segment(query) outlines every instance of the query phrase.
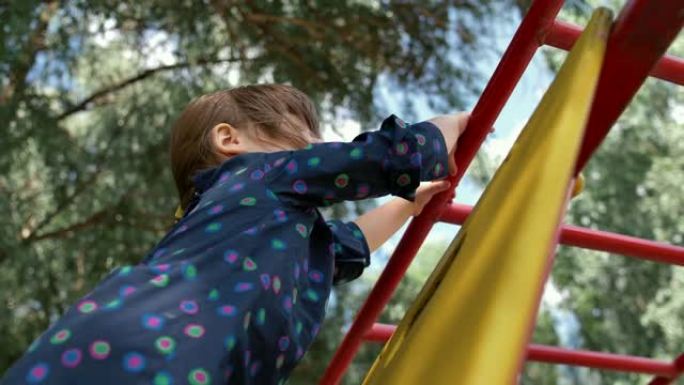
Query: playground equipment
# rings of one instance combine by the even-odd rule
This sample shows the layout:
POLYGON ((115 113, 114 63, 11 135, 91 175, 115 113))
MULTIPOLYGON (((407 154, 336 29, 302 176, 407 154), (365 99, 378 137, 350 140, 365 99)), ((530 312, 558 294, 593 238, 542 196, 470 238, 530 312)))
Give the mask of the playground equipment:
POLYGON ((684 85, 684 60, 663 55, 684 24, 684 1, 630 0, 619 14, 611 29, 609 15, 605 10, 598 10, 584 33, 577 27, 554 20, 563 0, 536 0, 531 6, 472 113, 468 128, 460 141, 456 158, 460 172, 450 180, 458 182, 475 154, 539 45, 544 44, 569 49, 577 42, 557 78, 468 220, 471 207, 450 203, 454 191, 437 195, 411 223, 319 383, 326 385, 338 384, 363 340, 389 342, 368 375, 365 384, 514 384, 524 360, 530 360, 655 375, 650 385, 672 384, 684 371, 684 353, 672 362, 606 353, 591 352, 528 344, 541 294, 558 243, 600 250, 665 263, 684 265, 684 248, 626 236, 559 224, 575 178, 648 75, 684 85), (436 220, 460 224, 466 222, 398 329, 391 325, 374 324, 436 220), (507 251, 496 250, 502 243, 507 245, 507 251), (528 248, 521 252, 523 242, 528 248))
POLYGON ((464 384, 513 384, 525 354, 524 347, 537 310, 537 299, 543 288, 538 278, 548 274, 549 249, 555 246, 558 226, 567 201, 572 173, 600 70, 611 21, 610 11, 600 8, 570 54, 563 67, 475 208, 413 304, 371 370, 364 384, 418 384, 421 380, 431 384, 453 384, 455 379, 464 384))

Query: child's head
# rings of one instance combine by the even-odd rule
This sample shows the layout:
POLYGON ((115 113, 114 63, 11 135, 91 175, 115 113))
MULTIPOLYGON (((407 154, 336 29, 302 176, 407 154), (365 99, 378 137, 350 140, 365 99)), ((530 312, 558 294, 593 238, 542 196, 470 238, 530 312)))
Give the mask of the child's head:
POLYGON ((192 176, 199 170, 215 166, 232 157, 247 152, 266 152, 301 148, 312 142, 320 140, 320 134, 317 115, 314 105, 305 94, 291 86, 272 84, 265 85, 253 85, 224 90, 201 96, 189 103, 172 128, 170 146, 171 164, 182 207, 186 208, 193 194, 192 176))

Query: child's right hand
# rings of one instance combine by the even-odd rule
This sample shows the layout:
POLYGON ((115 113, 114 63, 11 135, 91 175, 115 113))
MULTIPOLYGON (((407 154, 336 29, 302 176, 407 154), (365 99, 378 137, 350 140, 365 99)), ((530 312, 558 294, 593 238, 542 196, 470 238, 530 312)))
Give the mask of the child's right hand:
POLYGON ((427 121, 432 123, 439 128, 444 138, 449 154, 449 174, 453 176, 456 174, 458 169, 455 160, 454 154, 456 150, 458 138, 465 130, 468 120, 470 117, 470 113, 466 112, 457 113, 457 114, 437 116, 427 121))

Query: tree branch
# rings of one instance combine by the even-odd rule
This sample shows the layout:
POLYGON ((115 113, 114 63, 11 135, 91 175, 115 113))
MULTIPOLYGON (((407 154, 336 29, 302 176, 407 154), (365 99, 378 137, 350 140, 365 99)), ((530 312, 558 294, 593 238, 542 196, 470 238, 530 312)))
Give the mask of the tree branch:
POLYGON ((103 221, 111 216, 112 207, 110 206, 95 213, 83 221, 75 223, 63 228, 38 235, 35 233, 24 239, 24 243, 29 243, 47 239, 62 238, 66 237, 72 232, 90 227, 103 221))
POLYGON ((33 66, 36 57, 39 52, 45 48, 45 36, 49 22, 58 9, 59 4, 57 0, 49 0, 45 2, 45 8, 40 12, 36 26, 27 40, 27 44, 24 48, 17 61, 16 66, 10 74, 8 84, 0 91, 0 105, 6 104, 10 105, 15 103, 23 94, 26 87, 26 77, 28 73, 33 66), (14 101, 9 104, 8 101, 14 101))
POLYGON ((37 224, 31 229, 26 228, 21 231, 27 233, 26 237, 22 234, 24 242, 30 242, 35 240, 37 232, 48 224, 65 209, 81 194, 97 181, 101 174, 101 170, 97 170, 89 179, 79 185, 74 192, 58 205, 53 211, 48 214, 37 224))
MULTIPOLYGON (((256 23, 254 24, 258 31, 264 39, 266 45, 271 49, 278 52, 288 58, 313 80, 319 82, 319 75, 314 71, 298 56, 292 52, 295 47, 295 45, 285 40, 277 33, 273 33, 270 24, 256 23), (275 41, 274 45, 271 40, 275 41)), ((241 10, 238 10, 245 20, 249 20, 249 13, 246 13, 241 10)))
MULTIPOLYGON (((85 220, 60 229, 41 234, 37 233, 39 229, 47 225, 52 219, 73 202, 76 197, 81 193, 90 185, 95 182, 101 173, 98 171, 96 174, 92 175, 90 179, 80 186, 75 193, 70 196, 63 202, 37 226, 27 236, 23 237, 23 243, 29 243, 50 238, 58 238, 63 237, 72 231, 83 229, 102 222, 108 217, 111 217, 119 206, 127 199, 128 199, 135 190, 135 186, 129 186, 115 203, 93 214, 85 220)), ((150 152, 158 151, 161 142, 149 147, 150 152)))
MULTIPOLYGON (((64 210, 74 202, 76 198, 94 184, 95 184, 102 174, 104 161, 109 151, 100 152, 94 162, 96 166, 94 171, 89 178, 77 186, 74 192, 63 201, 59 203, 55 209, 44 217, 40 222, 31 228, 26 225, 22 228, 21 238, 23 238, 23 242, 31 242, 37 237, 37 233, 48 224, 64 210)), ((122 131, 121 128, 125 126, 131 114, 125 114, 124 122, 118 126, 116 130, 112 130, 110 137, 106 142, 111 144, 118 138, 122 131)), ((158 151, 158 147, 161 143, 149 147, 151 152, 158 151)), ((123 195, 129 194, 132 188, 123 195)), ((110 145, 107 150, 112 147, 110 145)))
MULTIPOLYGON (((130 114, 124 114, 124 123, 117 126, 115 130, 112 130, 110 136, 105 142, 110 144, 105 151, 99 153, 94 161, 95 165, 95 169, 90 178, 77 186, 74 192, 63 201, 59 203, 55 209, 44 217, 38 224, 29 227, 30 217, 25 221, 26 225, 22 226, 22 232, 28 232, 24 238, 29 238, 51 222, 54 218, 70 205, 76 198, 94 184, 100 176, 103 169, 103 164, 108 154, 112 144, 119 137, 122 132, 122 128, 126 123, 130 114)), ((35 198, 38 194, 34 194, 28 201, 35 198)))
POLYGON ((279 15, 258 13, 249 12, 251 13, 244 13, 243 15, 246 20, 254 23, 255 24, 269 24, 274 22, 279 23, 297 25, 307 30, 311 36, 318 39, 322 39, 324 34, 322 31, 324 31, 329 28, 326 25, 312 21, 299 18, 279 15))
POLYGON ((109 95, 161 72, 190 67, 194 65, 207 65, 241 61, 246 59, 237 57, 239 58, 213 59, 201 59, 194 61, 188 61, 169 65, 165 65, 145 70, 136 75, 123 80, 119 82, 105 87, 93 93, 81 101, 67 109, 57 116, 58 121, 62 120, 78 112, 86 110, 91 106, 109 95))
MULTIPOLYGON (((35 242, 47 239, 64 238, 69 237, 73 232, 91 227, 95 225, 107 222, 107 219, 112 218, 116 213, 116 209, 130 194, 130 190, 115 204, 96 212, 84 220, 53 231, 33 236, 24 240, 24 242, 35 242)), ((165 231, 172 222, 172 216, 170 213, 166 215, 159 214, 150 216, 155 218, 158 222, 163 222, 160 226, 156 226, 148 220, 144 222, 137 222, 134 218, 140 216, 140 212, 131 215, 129 219, 119 224, 139 229, 154 232, 165 231)))
MULTIPOLYGON (((320 31, 316 31, 321 25, 299 18, 292 18, 285 16, 281 16, 261 13, 257 13, 257 9, 253 6, 248 4, 244 4, 248 9, 244 10, 239 7, 234 8, 241 18, 244 23, 251 23, 256 31, 263 39, 268 51, 268 49, 275 51, 286 57, 311 78, 318 80, 318 76, 302 59, 292 52, 295 44, 291 44, 292 36, 286 42, 277 32, 273 33, 271 29, 271 24, 275 22, 295 24, 305 28, 312 36, 321 37, 320 31)), ((230 35, 232 34, 231 21, 228 11, 229 5, 234 6, 228 2, 223 2, 216 0, 212 0, 211 4, 223 22, 230 35)))

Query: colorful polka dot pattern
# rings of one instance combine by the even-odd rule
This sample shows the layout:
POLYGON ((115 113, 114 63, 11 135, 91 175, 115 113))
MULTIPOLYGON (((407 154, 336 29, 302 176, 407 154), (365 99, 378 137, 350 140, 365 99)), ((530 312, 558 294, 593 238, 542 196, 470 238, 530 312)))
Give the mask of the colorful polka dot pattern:
POLYGON ((431 180, 446 177, 445 167, 448 163, 446 148, 443 137, 436 126, 428 122, 409 125, 393 115, 384 121, 380 130, 361 134, 350 143, 333 142, 312 145, 308 150, 290 152, 290 156, 284 157, 281 152, 266 156, 267 163, 273 163, 277 167, 280 162, 284 164, 285 171, 265 175, 265 180, 280 199, 302 206, 325 206, 347 200, 355 200, 391 194, 403 197, 409 200, 415 200, 415 190, 421 181, 431 180))
POLYGON ((61 359, 63 365, 68 368, 73 368, 77 366, 81 361, 82 355, 81 350, 77 348, 72 348, 74 349, 69 349, 63 352, 61 359))
POLYGON ((153 385, 173 385, 173 377, 169 372, 165 371, 161 371, 156 373, 153 379, 153 385))
POLYGON ((50 340, 51 344, 61 344, 65 342, 70 338, 71 334, 71 332, 67 329, 62 329, 55 333, 50 340))
POLYGON ((192 300, 185 300, 180 303, 179 307, 181 311, 187 314, 192 315, 197 314, 199 310, 199 307, 196 301, 192 300))
POLYGON ((124 355, 123 360, 123 367, 125 371, 132 372, 138 372, 142 371, 145 367, 146 361, 145 357, 141 354, 137 352, 131 352, 124 355))
POLYGON ((64 383, 100 383, 99 374, 106 367, 110 383, 135 383, 142 378, 153 385, 240 383, 282 384, 318 333, 333 282, 340 283, 357 278, 370 262, 368 246, 360 229, 354 223, 336 220, 322 221, 316 207, 343 201, 393 194, 410 199, 420 181, 445 177, 446 149, 438 129, 429 123, 409 125, 393 116, 384 121, 380 130, 359 135, 352 143, 315 143, 301 150, 269 153, 246 153, 223 163, 220 167, 200 172, 194 180, 198 194, 186 210, 186 215, 139 264, 118 268, 63 316, 43 336, 35 340, 27 352, 8 372, 8 384, 48 384, 53 377, 64 383))
POLYGON ((37 384, 43 382, 48 375, 50 370, 48 364, 41 362, 31 367, 26 376, 26 381, 30 384, 37 384))
POLYGON ((157 338, 155 342, 155 346, 159 353, 166 355, 173 353, 176 345, 175 341, 172 337, 168 336, 163 336, 158 338, 157 338))
POLYGON ((211 377, 209 373, 205 370, 201 368, 197 368, 192 370, 188 375, 188 382, 192 385, 207 385, 211 383, 211 377))
POLYGON ((89 348, 90 354, 92 358, 98 360, 102 360, 106 359, 109 355, 111 348, 110 344, 106 341, 101 340, 97 340, 92 342, 89 348))

